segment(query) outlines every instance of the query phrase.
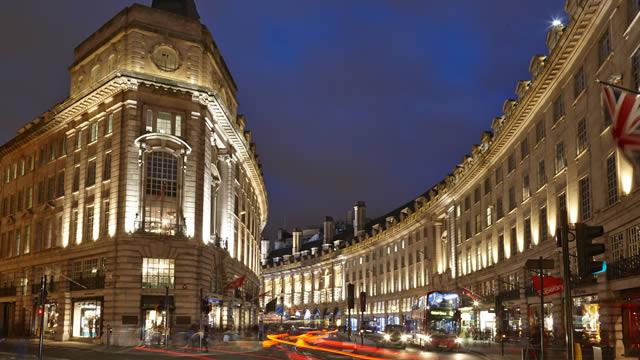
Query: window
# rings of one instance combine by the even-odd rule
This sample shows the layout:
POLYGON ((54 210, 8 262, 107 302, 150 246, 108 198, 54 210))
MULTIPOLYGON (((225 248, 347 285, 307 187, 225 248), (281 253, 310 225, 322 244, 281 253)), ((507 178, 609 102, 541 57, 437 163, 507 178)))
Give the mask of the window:
POLYGON ((531 230, 531 221, 529 217, 528 217, 524 219, 524 227, 523 231, 524 239, 524 249, 528 249, 532 248, 532 244, 531 237, 532 239, 531 230))
POLYGON ((23 241, 22 239, 23 247, 23 254, 28 254, 30 251, 30 247, 31 229, 30 225, 25 225, 23 233, 23 241))
POLYGON ((498 261, 501 261, 505 259, 505 251, 504 234, 499 234, 498 237, 498 261))
POLYGON ((587 149, 588 145, 587 129, 586 124, 586 120, 587 119, 583 118, 582 119, 578 121, 577 128, 577 154, 580 154, 587 149))
POLYGON ((92 205, 87 205, 86 207, 84 223, 85 224, 84 231, 83 239, 86 240, 94 240, 93 237, 94 215, 94 206, 92 205))
POLYGON ((486 219, 487 227, 491 225, 493 223, 492 212, 492 207, 490 206, 489 205, 486 209, 486 219))
POLYGON ((486 249, 487 253, 487 264, 488 266, 492 266, 493 264, 493 249, 492 251, 493 246, 492 242, 492 238, 487 238, 487 243, 486 241, 487 247, 486 249))
POLYGON ((502 182, 503 180, 503 176, 502 167, 500 166, 498 166, 495 171, 496 185, 502 182))
POLYGON ((580 220, 584 221, 592 217, 591 211, 590 190, 590 186, 589 177, 585 177, 579 180, 579 194, 580 216, 580 220))
POLYGON ((513 153, 508 156, 507 166, 508 168, 508 174, 509 174, 514 171, 516 166, 515 163, 515 157, 513 153))
POLYGON ((114 115, 115 114, 111 113, 107 116, 107 119, 105 125, 105 135, 108 135, 112 133, 113 127, 113 121, 114 115))
POLYGON ((44 180, 42 180, 38 182, 37 187, 38 185, 37 196, 37 203, 39 204, 43 204, 45 200, 45 184, 44 180))
POLYGON ((482 215, 478 214, 475 217, 475 233, 477 234, 481 232, 482 231, 482 227, 481 216, 482 215))
POLYGON ((93 122, 90 126, 89 141, 89 143, 93 143, 93 142, 97 141, 98 131, 98 124, 97 122, 93 122))
POLYGON ((149 132, 152 132, 153 130, 153 111, 150 109, 147 110, 146 123, 145 130, 149 132))
POLYGON ((609 241, 611 249, 611 253, 612 261, 616 261, 625 258, 624 249, 624 239, 623 232, 619 232, 610 236, 610 241, 609 241))
POLYGON ((557 206, 558 211, 557 214, 559 220, 561 218, 561 214, 567 210, 566 203, 566 194, 564 193, 562 193, 558 195, 557 206))
POLYGON ((510 212, 516 208, 516 200, 515 191, 514 187, 510 187, 508 191, 509 210, 510 212))
POLYGON ((171 134, 171 114, 166 112, 158 112, 157 117, 157 132, 164 134, 171 134))
POLYGON ((538 164, 538 171, 537 175, 538 179, 538 188, 540 188, 546 184, 547 180, 544 160, 540 160, 538 164))
POLYGON ((80 130, 78 130, 76 134, 75 143, 75 150, 80 150, 82 145, 82 131, 80 130))
POLYGON ((609 55, 611 51, 610 33, 609 33, 608 29, 602 36, 599 40, 598 45, 598 64, 601 65, 605 62, 609 55))
POLYGON ((535 128, 536 136, 536 144, 537 144, 544 139, 545 135, 545 127, 544 120, 539 120, 536 124, 535 128))
POLYGON ((528 199, 531 195, 531 191, 529 188, 529 174, 524 174, 522 177, 522 201, 524 201, 528 199))
POLYGON ((465 223, 465 239, 469 239, 471 236, 471 229, 470 222, 468 221, 466 222, 465 223))
POLYGON ((553 104, 553 118, 554 124, 558 122, 565 114, 564 104, 562 95, 561 95, 557 97, 553 104))
POLYGON ((618 201, 618 185, 617 174, 615 152, 608 157, 606 161, 607 185, 607 206, 612 205, 618 201))
POLYGON ((484 194, 486 195, 490 193, 491 193, 491 181, 490 177, 486 177, 484 181, 484 194))
POLYGON ((464 201, 465 207, 465 211, 470 209, 471 207, 470 196, 466 196, 464 201))
POLYGON ((175 118, 175 128, 174 135, 180 137, 182 136, 182 121, 181 115, 176 115, 175 118))
POLYGON ((96 161, 97 160, 93 159, 87 163, 87 173, 86 177, 85 186, 88 187, 95 185, 96 177, 96 161))
POLYGON ((33 206, 33 189, 30 185, 26 190, 25 195, 25 208, 27 209, 31 209, 33 206))
POLYGON ((474 191, 474 204, 479 202, 481 197, 481 192, 480 187, 476 187, 474 191))
POLYGON ((173 288, 174 284, 174 275, 175 259, 170 259, 143 258, 142 271, 142 288, 161 288, 168 287, 173 288))
POLYGON ((512 256, 517 254, 518 250, 517 239, 517 232, 516 227, 515 225, 511 227, 510 236, 510 244, 511 246, 510 253, 512 256))
POLYGON ((76 192, 79 190, 80 176, 80 168, 81 167, 77 166, 74 168, 73 179, 72 188, 72 192, 76 192))
POLYGON ((560 172, 565 169, 566 165, 566 158, 564 152, 564 146, 563 142, 560 142, 556 144, 555 149, 555 170, 556 174, 560 172))
POLYGON ((521 159, 525 159, 529 154, 529 149, 528 138, 525 137, 520 143, 521 159))
POLYGON ((629 257, 634 257, 640 254, 640 226, 636 225, 629 228, 629 240, 627 252, 629 257))
POLYGON ((544 206, 540 208, 539 213, 539 242, 546 241, 548 238, 547 212, 546 206, 544 206))
POLYGON ((148 155, 147 163, 146 186, 146 194, 150 195, 172 197, 177 197, 177 158, 169 153, 163 152, 153 152, 148 155))
POLYGON ((103 165, 103 175, 102 180, 109 180, 111 176, 111 152, 105 154, 103 165))
POLYGON ((25 159, 21 159, 20 161, 19 172, 20 176, 26 175, 25 174, 25 159))
POLYGON ((585 80, 584 71, 582 67, 575 73, 574 78, 574 98, 578 98, 578 97, 585 89, 585 80))
POLYGON ((504 216, 503 209, 503 204, 502 197, 498 197, 496 200, 496 216, 498 220, 502 218, 504 216))
POLYGON ((65 175, 64 171, 60 171, 57 176, 56 197, 60 197, 64 196, 64 181, 65 175))

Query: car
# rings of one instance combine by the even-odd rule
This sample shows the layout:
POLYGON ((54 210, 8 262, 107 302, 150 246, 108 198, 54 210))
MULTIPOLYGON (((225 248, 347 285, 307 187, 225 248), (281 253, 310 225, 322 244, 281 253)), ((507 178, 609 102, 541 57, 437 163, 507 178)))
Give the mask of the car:
POLYGON ((387 325, 383 333, 382 342, 384 344, 398 346, 405 348, 407 344, 412 338, 412 335, 406 332, 404 327, 401 325, 387 325))
POLYGON ((419 335, 418 338, 419 344, 429 350, 435 351, 450 350, 452 351, 459 350, 462 344, 462 338, 458 337, 457 335, 453 334, 440 333, 436 332, 428 335, 419 335))

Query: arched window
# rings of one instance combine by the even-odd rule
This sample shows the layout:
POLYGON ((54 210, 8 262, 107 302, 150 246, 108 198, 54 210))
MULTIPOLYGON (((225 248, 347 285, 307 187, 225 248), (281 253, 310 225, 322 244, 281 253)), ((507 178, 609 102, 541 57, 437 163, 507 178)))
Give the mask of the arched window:
POLYGON ((155 151, 148 154, 146 159, 145 190, 145 231, 155 232, 173 235, 179 233, 178 194, 178 158, 170 153, 162 151, 155 151))

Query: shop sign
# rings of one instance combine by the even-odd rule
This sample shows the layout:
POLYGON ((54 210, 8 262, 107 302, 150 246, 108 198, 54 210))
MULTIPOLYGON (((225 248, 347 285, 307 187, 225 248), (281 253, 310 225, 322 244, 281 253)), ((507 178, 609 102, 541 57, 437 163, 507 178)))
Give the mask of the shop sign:
MULTIPOLYGON (((560 293, 563 291, 563 279, 558 277, 548 276, 544 276, 544 295, 548 296, 560 293)), ((540 294, 540 277, 537 275, 532 276, 533 286, 537 293, 540 294)))
POLYGON ((431 310, 430 313, 430 315, 439 316, 446 316, 450 317, 454 316, 454 312, 452 311, 435 310, 431 310))

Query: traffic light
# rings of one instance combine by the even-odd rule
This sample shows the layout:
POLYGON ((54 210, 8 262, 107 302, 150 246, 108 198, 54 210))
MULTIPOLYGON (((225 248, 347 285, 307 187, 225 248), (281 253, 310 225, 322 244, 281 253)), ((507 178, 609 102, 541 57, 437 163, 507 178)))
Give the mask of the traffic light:
POLYGON ((208 306, 209 304, 207 300, 207 299, 202 298, 204 299, 201 299, 201 312, 204 313, 208 313, 208 306))
POLYGON ((593 240, 603 235, 605 229, 601 226, 592 226, 582 223, 575 223, 575 234, 577 254, 578 270, 578 274, 580 278, 587 278, 593 274, 601 271, 603 267, 603 261, 594 261, 592 257, 605 253, 605 244, 593 243, 593 240))
POLYGON ((355 288, 354 284, 349 283, 348 285, 347 283, 347 301, 348 309, 354 309, 355 301, 354 296, 355 298, 355 288))
POLYGON ((366 312, 366 303, 367 293, 363 291, 364 292, 360 292, 360 298, 359 296, 360 304, 360 310, 362 313, 366 312))

